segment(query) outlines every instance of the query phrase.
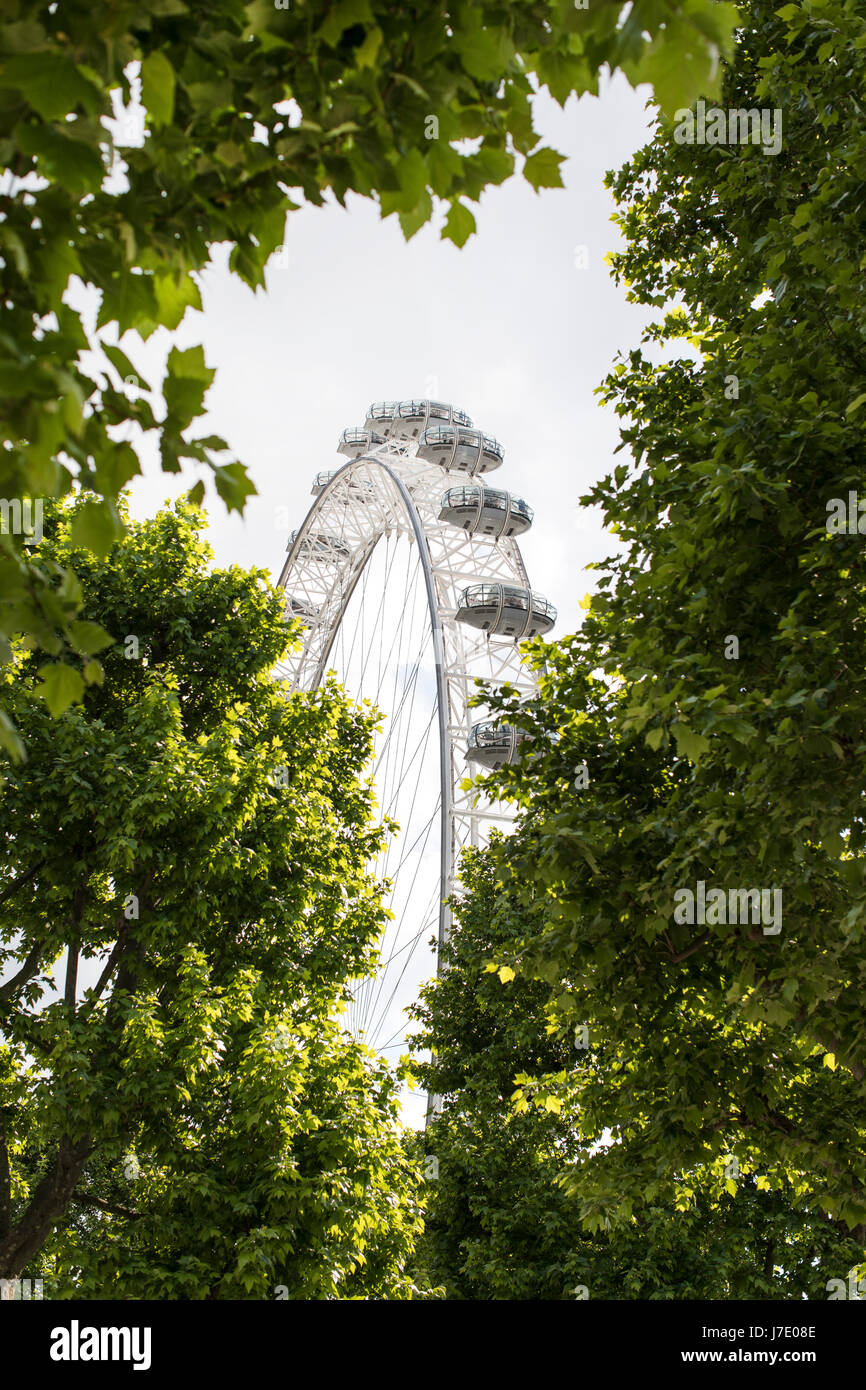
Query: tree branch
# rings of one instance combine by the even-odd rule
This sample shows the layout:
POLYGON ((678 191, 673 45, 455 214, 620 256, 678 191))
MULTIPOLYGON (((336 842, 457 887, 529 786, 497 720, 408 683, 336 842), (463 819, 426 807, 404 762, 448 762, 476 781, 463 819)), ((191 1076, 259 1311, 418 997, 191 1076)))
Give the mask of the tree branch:
POLYGON ((73 1144, 66 1136, 61 1140, 54 1166, 40 1181, 20 1221, 0 1241, 0 1278, 20 1278, 24 1268, 45 1243, 57 1220, 65 1211, 75 1186, 80 1179, 85 1163, 94 1148, 92 1139, 88 1136, 73 1144))
MULTIPOLYGON (((0 1239, 0 1278, 18 1278, 27 1264, 42 1247, 56 1224, 68 1207, 87 1160, 97 1147, 92 1136, 86 1135, 73 1143, 66 1135, 61 1139, 55 1164, 39 1183, 20 1221, 0 1239)), ((116 961, 120 961, 117 985, 122 989, 135 991, 137 980, 134 959, 143 960, 144 950, 130 932, 117 954, 116 961)), ((81 889, 76 896, 76 923, 80 922, 85 890, 81 889)), ((110 1004, 105 1019, 109 1032, 113 1031, 115 1022, 110 1004)), ((67 972, 67 998, 71 987, 71 974, 67 972)), ((149 888, 153 874, 145 879, 144 888, 149 888)))
POLYGON ((43 942, 38 942, 31 949, 17 973, 9 980, 0 986, 0 1003, 6 1002, 36 973, 43 947, 43 942))
POLYGON ((126 947, 128 931, 128 921, 124 918, 122 923, 119 927, 117 939, 95 986, 91 992, 92 996, 87 1005, 81 1012, 80 1017, 85 1018, 90 1015, 104 992, 117 965, 126 947))
POLYGON ((70 943, 67 948, 67 963, 64 1000, 71 1013, 74 1014, 76 1002, 76 992, 79 956, 79 950, 70 943))
POLYGON ((74 1192, 71 1196, 71 1201, 82 1205, 92 1207, 110 1214, 121 1216, 127 1219, 135 1220, 140 1219, 143 1214, 116 1203, 110 1203, 89 1193, 74 1192))
POLYGON ((34 878, 47 861, 43 859, 38 862, 35 866, 6 888, 0 894, 0 905, 4 902, 16 892, 21 887, 34 878))
POLYGON ((73 899, 72 927, 67 944, 67 964, 64 997, 65 1003, 71 1015, 75 1015, 78 971, 80 948, 80 930, 86 899, 86 887, 81 886, 76 889, 73 899))
POLYGON ((695 941, 687 948, 677 953, 669 954, 670 963, 678 964, 699 950, 710 939, 711 933, 707 932, 695 941))
POLYGON ((5 1130, 0 1130, 0 1241, 8 1234, 11 1226, 11 1176, 9 1158, 5 1130))

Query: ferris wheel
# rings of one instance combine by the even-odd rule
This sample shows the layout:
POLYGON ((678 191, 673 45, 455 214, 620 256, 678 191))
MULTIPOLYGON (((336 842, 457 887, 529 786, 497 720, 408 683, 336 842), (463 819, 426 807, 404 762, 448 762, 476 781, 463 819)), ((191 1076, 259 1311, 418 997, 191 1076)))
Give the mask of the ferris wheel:
POLYGON ((506 806, 489 802, 467 778, 518 758, 523 731, 488 717, 471 701, 479 677, 498 687, 507 682, 527 699, 536 693, 535 677, 522 661, 518 643, 552 629, 557 612, 530 584, 516 538, 530 527, 534 513, 523 499, 486 485, 482 477, 503 465, 503 447, 454 406, 427 399, 373 402, 363 427, 344 429, 337 446, 343 465, 316 475, 312 487, 313 502, 301 526, 292 533, 278 584, 284 589, 287 614, 302 620, 302 640, 277 671, 292 689, 315 690, 331 669, 355 701, 369 700, 384 715, 371 772, 380 820, 397 824, 372 872, 387 885, 388 922, 375 975, 355 983, 345 1022, 351 1033, 390 1057, 406 1049, 406 1007, 435 970, 428 951, 449 939, 450 915, 447 901, 458 886, 459 855, 465 846, 484 844, 492 826, 506 827, 513 817, 506 806))

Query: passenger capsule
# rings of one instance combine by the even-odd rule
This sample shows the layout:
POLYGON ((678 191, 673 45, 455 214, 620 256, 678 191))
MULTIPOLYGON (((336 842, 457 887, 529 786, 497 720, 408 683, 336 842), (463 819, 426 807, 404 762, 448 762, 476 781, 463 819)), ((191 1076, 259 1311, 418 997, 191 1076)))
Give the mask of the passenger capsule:
POLYGON ((374 413, 378 407, 392 407, 392 413, 387 422, 387 428, 391 438, 418 439, 428 427, 440 424, 451 424, 471 428, 473 422, 466 413, 449 404, 425 399, 373 403, 368 412, 367 428, 383 429, 385 423, 379 424, 374 413))
POLYGON ((487 720, 474 725, 471 729, 467 743, 466 758, 469 762, 478 764, 489 769, 494 769, 516 762, 521 755, 521 745, 533 741, 533 735, 512 725, 487 720))
POLYGON ((553 627, 556 617, 556 608, 541 595, 525 587, 490 582, 469 586, 460 593, 456 616, 457 620, 492 634, 521 639, 546 633, 553 627))
POLYGON ((504 448, 495 439, 477 430, 450 425, 428 428, 420 436, 418 446, 418 456, 445 469, 467 473, 471 476, 498 468, 504 460, 504 448))
POLYGON ((384 443, 384 435, 371 429, 347 428, 342 431, 338 444, 338 452, 350 458, 357 458, 367 453, 372 449, 384 443))
POLYGON ((390 434, 395 410, 399 407, 399 402, 393 401, 379 401, 372 403, 368 409, 365 424, 366 429, 380 433, 387 438, 390 434))
POLYGON ((439 520, 443 521, 472 533, 500 538, 521 534, 529 529, 533 518, 533 511, 524 500, 504 491, 477 485, 450 488, 444 493, 440 505, 439 520))
MULTIPOLYGON (((377 495, 375 485, 368 479, 360 479, 353 476, 348 479, 348 496, 354 501, 373 501, 377 495)), ((319 496, 338 471, 337 469, 323 470, 316 474, 311 490, 312 496, 319 496)))
POLYGON ((301 619, 308 625, 317 619, 321 607, 306 600, 290 597, 285 600, 284 612, 287 619, 301 619))
MULTIPOLYGON (((300 553, 308 557, 326 562, 335 559, 348 559, 352 553, 351 547, 340 538, 322 533, 307 532, 302 538, 299 549, 300 553)), ((297 530, 290 532, 287 550, 291 551, 299 534, 297 530)))

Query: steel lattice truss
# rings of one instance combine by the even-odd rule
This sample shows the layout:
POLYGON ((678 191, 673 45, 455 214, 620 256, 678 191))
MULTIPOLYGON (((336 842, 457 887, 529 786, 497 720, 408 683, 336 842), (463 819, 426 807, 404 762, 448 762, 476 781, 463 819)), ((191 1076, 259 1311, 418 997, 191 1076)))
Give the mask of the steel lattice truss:
POLYGON ((491 720, 485 706, 472 703, 480 679, 497 688, 508 683, 524 700, 537 694, 536 679, 520 658, 519 637, 523 632, 548 630, 556 611, 531 589, 515 533, 531 524, 532 513, 523 500, 482 484, 477 474, 502 462, 502 446, 475 429, 462 413, 434 401, 373 404, 364 430, 345 430, 339 446, 351 461, 316 477, 313 504, 298 531, 292 534, 279 582, 286 595, 286 615, 301 618, 302 637, 277 671, 291 689, 314 691, 332 668, 344 664, 347 692, 358 700, 368 696, 368 656, 379 684, 372 701, 386 719, 372 777, 383 816, 399 822, 403 834, 391 840, 375 875, 392 884, 390 921, 376 977, 355 983, 348 1018, 356 1033, 387 1052, 392 1038, 407 1036, 402 1022, 386 1041, 378 1038, 387 1021, 394 1028, 401 986, 403 1004, 416 998, 421 976, 402 985, 407 963, 423 935, 437 920, 439 945, 448 939, 450 918, 447 900, 457 891, 461 850, 485 844, 494 825, 506 830, 513 818, 509 806, 488 801, 476 785, 467 788, 467 748, 473 761, 488 766, 519 756, 520 732, 491 720), (426 757, 431 734, 438 733, 437 769, 418 770, 408 815, 390 809, 401 795, 408 742, 401 730, 410 728, 421 670, 427 683, 418 719, 426 757), (383 635, 400 637, 395 671, 410 669, 401 699, 380 699, 383 635), (423 656, 401 666, 404 627, 410 634, 405 656, 414 648, 417 614, 421 613, 423 656), (396 550, 410 559, 404 581, 392 571, 396 550), (396 871, 390 864, 391 846, 398 841, 396 871), (438 855, 427 839, 438 828, 438 855), (408 716, 402 706, 410 689, 413 703, 408 716), (367 608, 376 608, 373 621, 365 622, 367 608), (353 665, 357 645, 364 657, 353 665), (400 777, 395 794, 394 760, 400 777), (401 924, 409 920, 409 940, 401 924))
MULTIPOLYGON (((278 582, 291 597, 293 610, 307 621, 302 648, 290 654, 278 671, 292 688, 315 690, 325 673, 334 639, 358 580, 381 538, 398 532, 417 544, 411 508, 420 524, 435 595, 434 638, 445 681, 448 793, 443 799, 444 835, 447 851, 442 894, 443 901, 455 890, 460 852, 466 844, 483 844, 489 825, 512 820, 508 810, 478 799, 478 791, 461 791, 460 784, 466 777, 465 751, 471 726, 483 716, 483 709, 468 704, 478 677, 499 685, 508 682, 527 698, 538 689, 514 639, 485 634, 456 621, 459 594, 466 586, 484 579, 528 586, 527 573, 516 541, 472 534, 438 519, 444 488, 463 477, 419 459, 415 442, 392 440, 372 448, 363 458, 344 464, 326 484, 294 537, 278 582)), ((447 935, 448 916, 443 909, 440 935, 447 935)))

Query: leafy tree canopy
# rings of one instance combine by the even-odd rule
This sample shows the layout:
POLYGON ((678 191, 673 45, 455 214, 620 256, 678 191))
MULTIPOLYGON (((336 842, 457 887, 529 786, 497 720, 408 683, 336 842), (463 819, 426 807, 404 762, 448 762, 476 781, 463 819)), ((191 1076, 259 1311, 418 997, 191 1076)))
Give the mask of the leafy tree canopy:
POLYGON ((542 697, 525 716, 507 691, 498 706, 537 734, 534 754, 497 781, 523 808, 520 839, 497 854, 503 881, 531 914, 526 940, 507 957, 489 962, 548 980, 550 1021, 562 1029, 588 1025, 594 1058, 576 1083, 586 1142, 612 1131, 614 1146, 583 1159, 578 1182, 588 1229, 673 1194, 681 1175, 704 1167, 722 1192, 730 1154, 772 1192, 791 1187, 798 1201, 816 1204, 866 1245, 866 938, 864 599, 863 535, 827 528, 828 505, 862 486, 866 312, 863 294, 866 14, 855 0, 775 6, 756 0, 723 84, 722 107, 781 110, 785 140, 777 156, 752 145, 678 143, 671 123, 612 180, 629 246, 613 263, 631 298, 660 312, 644 343, 617 363, 602 391, 621 414, 628 457, 582 501, 600 506, 622 549, 604 563, 580 633, 537 651, 542 697), (780 891, 779 923, 709 910, 704 921, 674 915, 678 891, 780 891))
POLYGON ((418 1175, 404 1155, 394 1073, 344 1033, 338 1016, 351 978, 368 970, 384 918, 379 886, 365 872, 382 833, 371 824, 371 790, 357 780, 369 757, 375 715, 354 709, 335 686, 289 697, 268 671, 288 643, 281 599, 261 573, 210 569, 199 510, 187 501, 130 530, 105 561, 77 548, 75 507, 51 516, 43 545, 46 562, 76 569, 92 619, 113 635, 81 703, 55 718, 39 695, 38 657, 20 652, 5 695, 31 750, 26 765, 9 772, 0 802, 4 858, 0 879, 0 1278, 39 1273, 52 1280, 52 1297, 272 1298, 280 1285, 294 1297, 409 1296, 406 1257, 419 1224, 418 1175))
MULTIPOLYGON (((463 861, 464 899, 455 905, 455 930, 443 954, 444 971, 414 1011, 424 1026, 415 1046, 432 1048, 434 1062, 417 1067, 426 1087, 441 1097, 441 1110, 422 1138, 429 1193, 424 1229, 415 1257, 418 1283, 445 1287, 447 1297, 466 1299, 660 1299, 825 1298, 828 1278, 844 1278, 862 1254, 857 1241, 820 1211, 799 1205, 788 1182, 774 1188, 728 1161, 727 1172, 738 1174, 720 1190, 711 1170, 683 1173, 665 1196, 634 1205, 628 1218, 608 1227, 603 1220, 587 1231, 581 1181, 574 1182, 592 1136, 580 1112, 585 1073, 598 1067, 592 1039, 579 1027, 571 1037, 556 1031, 546 1013, 547 987, 520 974, 510 980, 484 970, 484 963, 510 954, 526 935, 526 908, 496 882, 494 856, 470 852, 463 861), (557 1082, 540 1088, 531 1077, 555 1074, 557 1082)), ((608 1070, 602 1080, 616 1085, 608 1070)))

